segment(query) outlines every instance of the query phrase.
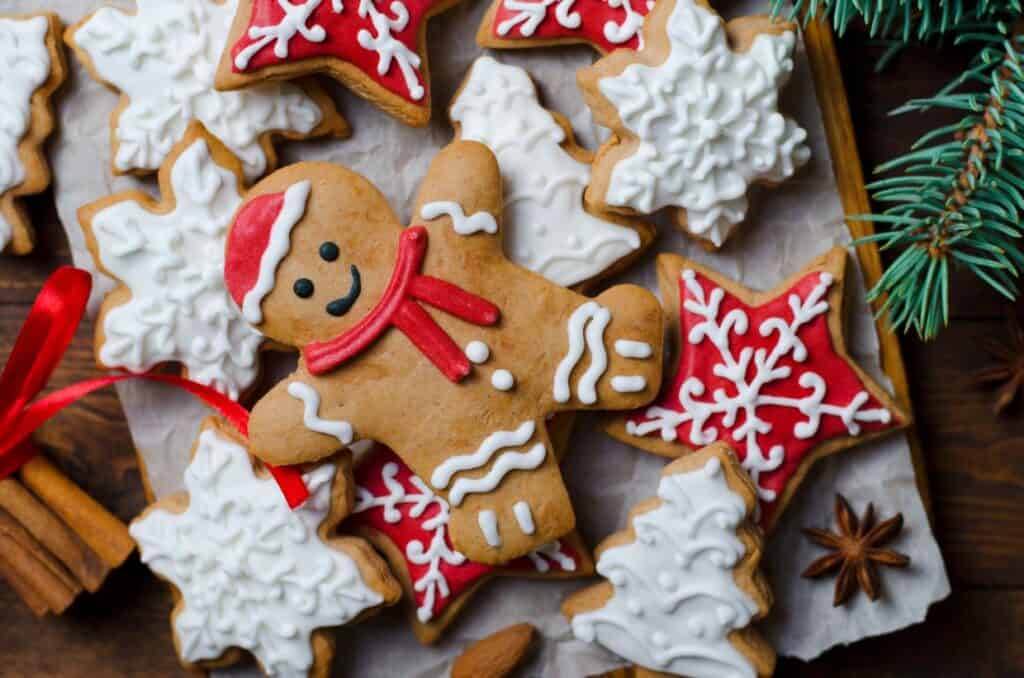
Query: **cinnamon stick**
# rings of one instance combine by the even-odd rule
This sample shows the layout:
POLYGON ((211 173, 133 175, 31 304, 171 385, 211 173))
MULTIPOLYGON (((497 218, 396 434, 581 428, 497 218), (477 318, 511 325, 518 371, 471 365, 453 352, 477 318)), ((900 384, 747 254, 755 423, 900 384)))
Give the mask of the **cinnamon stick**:
POLYGON ((107 566, 115 568, 122 564, 136 547, 126 525, 90 497, 41 455, 37 455, 22 467, 19 473, 22 482, 73 530, 82 541, 92 549, 107 566))
POLYGON ((0 578, 4 579, 15 591, 36 616, 41 617, 47 614, 50 609, 43 597, 26 581, 19 575, 16 569, 8 560, 10 556, 0 547, 0 578))
POLYGON ((0 551, 12 569, 14 578, 21 581, 21 586, 31 587, 54 613, 61 614, 83 589, 66 569, 6 511, 0 510, 0 551))
POLYGON ((83 587, 90 592, 98 591, 111 568, 46 506, 14 478, 0 479, 0 508, 4 509, 69 570, 83 587))

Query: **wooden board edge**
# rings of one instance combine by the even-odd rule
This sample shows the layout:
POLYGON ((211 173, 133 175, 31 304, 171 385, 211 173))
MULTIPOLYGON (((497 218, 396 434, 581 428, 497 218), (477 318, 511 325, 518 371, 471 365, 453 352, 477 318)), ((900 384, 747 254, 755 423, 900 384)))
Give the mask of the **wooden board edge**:
MULTIPOLYGON (((831 26, 819 19, 808 23, 804 29, 804 41, 813 78, 816 95, 823 119, 832 160, 832 164, 844 211, 848 215, 870 214, 872 210, 868 195, 834 37, 831 26)), ((883 370, 892 382, 896 399, 907 412, 913 412, 909 383, 898 337, 886 328, 883 319, 876 319, 876 328, 880 343, 881 363, 883 370)), ((934 523, 933 508, 923 449, 917 429, 914 424, 907 432, 917 486, 930 522, 934 523)), ((879 248, 875 243, 858 246, 857 254, 863 273, 865 285, 869 288, 880 279, 883 269, 879 248)), ((846 220, 854 239, 875 233, 872 222, 859 220, 846 220)), ((877 311, 880 302, 876 302, 872 308, 877 311)))

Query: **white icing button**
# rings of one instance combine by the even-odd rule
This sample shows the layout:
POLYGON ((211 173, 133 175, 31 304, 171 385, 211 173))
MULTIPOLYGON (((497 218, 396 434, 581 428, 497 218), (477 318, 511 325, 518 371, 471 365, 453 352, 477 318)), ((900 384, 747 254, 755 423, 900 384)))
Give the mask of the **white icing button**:
POLYGON ((490 349, 483 341, 472 341, 465 347, 465 353, 468 359, 475 364, 483 364, 490 358, 490 349))
POLYGON ((512 389, 515 384, 515 380, 512 374, 508 370, 497 370, 492 374, 491 383, 494 388, 500 391, 507 391, 512 389))

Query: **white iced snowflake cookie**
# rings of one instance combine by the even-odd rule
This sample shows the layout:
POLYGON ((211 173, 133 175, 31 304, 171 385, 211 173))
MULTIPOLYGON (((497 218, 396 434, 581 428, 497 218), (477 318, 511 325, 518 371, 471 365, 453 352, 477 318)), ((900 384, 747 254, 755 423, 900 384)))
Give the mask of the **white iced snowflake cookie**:
POLYGON ((80 209, 79 218, 98 266, 121 284, 104 299, 97 325, 97 358, 102 366, 140 373, 166 362, 182 363, 191 379, 214 387, 235 399, 252 386, 259 373, 259 352, 264 338, 245 321, 227 292, 222 269, 226 234, 232 215, 242 200, 243 180, 239 166, 232 154, 196 124, 171 154, 160 174, 163 202, 155 204, 146 194, 136 191, 108 197, 80 209))
POLYGON ((654 8, 644 27, 645 45, 639 52, 619 51, 578 72, 580 85, 597 121, 613 130, 611 140, 599 151, 587 199, 630 213, 651 213, 666 207, 675 208, 677 221, 684 231, 714 247, 720 247, 748 213, 747 191, 752 184, 777 184, 791 177, 810 157, 805 130, 779 112, 779 92, 792 73, 795 26, 763 17, 742 17, 726 24, 703 0, 669 0, 654 8))
POLYGON ((274 136, 301 138, 326 135, 347 136, 349 129, 326 94, 314 84, 268 83, 240 92, 218 92, 214 87, 214 76, 239 0, 177 0, 137 0, 134 14, 111 7, 100 8, 69 29, 65 38, 96 79, 122 94, 122 101, 112 117, 112 160, 114 173, 150 173, 158 170, 193 120, 200 122, 241 160, 248 180, 253 181, 274 168, 276 160, 271 140, 274 136))
POLYGON ((34 247, 34 235, 27 215, 17 201, 20 197, 42 192, 49 184, 51 174, 41 148, 53 127, 53 115, 50 98, 66 77, 66 63, 59 44, 60 20, 55 14, 40 13, 35 15, 0 16, 0 251, 20 255, 29 253, 34 247))
POLYGON ((460 138, 486 144, 498 159, 505 182, 504 234, 506 254, 515 262, 567 287, 584 283, 630 263, 654 237, 652 226, 584 206, 583 193, 590 179, 590 154, 575 144, 567 121, 542 107, 529 74, 521 68, 500 63, 488 56, 475 61, 450 107, 450 116, 460 138))
POLYGON ((180 596, 172 616, 174 639, 181 661, 187 668, 221 666, 236 662, 243 650, 254 656, 268 676, 297 677, 326 675, 334 648, 320 629, 349 623, 375 607, 396 602, 401 591, 384 564, 366 543, 355 537, 327 537, 348 510, 351 473, 349 457, 320 465, 303 476, 311 497, 298 509, 290 511, 273 479, 257 469, 243 444, 211 418, 202 425, 190 464, 185 473, 186 492, 163 499, 152 506, 131 524, 131 533, 138 543, 143 562, 175 588, 180 596))
POLYGON ((726 444, 716 444, 667 466, 662 474, 656 497, 642 502, 631 512, 629 528, 606 539, 598 548, 597 572, 607 580, 573 595, 562 605, 576 638, 603 646, 629 661, 653 671, 696 678, 758 678, 772 675, 776 653, 750 625, 768 613, 772 603, 771 592, 757 567, 763 545, 761 535, 750 519, 756 503, 756 490, 726 444))

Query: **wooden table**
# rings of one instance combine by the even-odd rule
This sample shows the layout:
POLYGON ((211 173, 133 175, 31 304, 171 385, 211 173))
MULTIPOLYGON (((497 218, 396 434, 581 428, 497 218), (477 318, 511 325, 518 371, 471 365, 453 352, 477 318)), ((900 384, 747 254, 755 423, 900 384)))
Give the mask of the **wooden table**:
MULTIPOLYGON (((895 634, 832 651, 810 665, 781 661, 778 676, 887 677, 941 676, 1000 677, 1024 674, 1024 469, 1024 405, 997 419, 992 415, 990 394, 969 384, 969 375, 989 361, 977 346, 981 338, 1005 335, 1005 316, 1013 309, 969 276, 958 275, 953 286, 953 324, 930 344, 906 337, 903 344, 934 503, 936 529, 953 584, 953 596, 934 607, 925 623, 895 634)), ((0 678, 36 676, 181 676, 174 657, 168 624, 169 594, 135 558, 96 596, 81 598, 64 618, 36 620, 6 586, 0 585, 0 626, 4 631, 0 678)), ((922 116, 891 118, 886 113, 910 97, 929 95, 963 69, 969 55, 956 51, 912 50, 895 62, 882 77, 872 72, 879 49, 868 45, 866 37, 856 32, 840 41, 841 57, 860 149, 868 170, 906 148, 925 126, 922 116)), ((126 521, 144 507, 141 484, 127 428, 114 393, 107 390, 70 409, 41 431, 37 440, 49 448, 67 473, 126 521)), ((5 362, 15 335, 42 281, 60 264, 69 262, 69 251, 55 217, 50 196, 44 195, 30 202, 42 238, 36 254, 25 259, 4 258, 0 271, 0 363, 5 362)), ((50 385, 57 388, 95 375, 91 325, 83 327, 50 385)), ((938 114, 927 121, 935 126, 944 120, 938 114)))

